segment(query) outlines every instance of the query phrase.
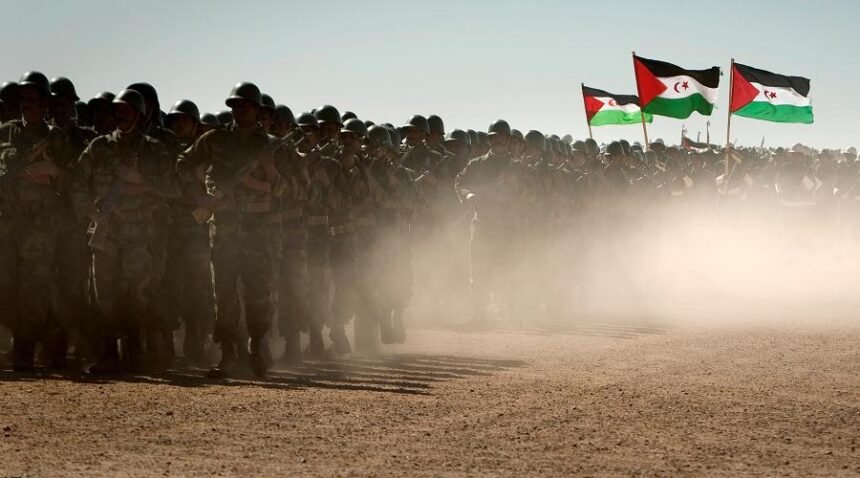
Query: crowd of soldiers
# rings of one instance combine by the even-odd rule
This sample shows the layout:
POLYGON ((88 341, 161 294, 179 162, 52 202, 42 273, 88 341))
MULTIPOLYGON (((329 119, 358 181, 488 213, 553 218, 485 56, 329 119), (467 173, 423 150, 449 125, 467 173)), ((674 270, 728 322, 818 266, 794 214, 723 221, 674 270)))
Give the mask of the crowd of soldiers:
POLYGON ((382 345, 405 342, 404 310, 417 304, 428 319, 465 315, 478 327, 500 317, 517 324, 538 314, 561 320, 575 312, 571 291, 589 280, 577 271, 577 262, 593 242, 611 243, 642 223, 642 213, 658 202, 708 212, 716 205, 757 197, 808 205, 854 197, 857 169, 856 156, 762 149, 693 152, 656 142, 646 147, 621 141, 605 145, 531 131, 523 134, 499 119, 485 132, 456 129, 446 133, 441 117, 413 115, 405 125, 375 124, 327 105, 297 116, 251 83, 238 83, 226 98, 226 112, 201 115, 193 101, 181 100, 163 114, 155 87, 139 82, 116 94, 105 92, 87 102, 81 102, 70 79, 28 72, 17 82, 3 83, 0 99, 0 323, 12 331, 11 362, 16 371, 31 371, 38 360, 53 369, 69 368, 70 351, 94 375, 170 368, 177 358, 177 331, 182 330, 181 357, 192 364, 208 367, 213 343, 221 350, 211 377, 228 377, 249 369, 261 377, 276 360, 285 365, 357 352, 375 355, 382 345), (272 355, 275 334, 281 339, 277 358, 272 355), (354 321, 352 341, 346 332, 354 321))

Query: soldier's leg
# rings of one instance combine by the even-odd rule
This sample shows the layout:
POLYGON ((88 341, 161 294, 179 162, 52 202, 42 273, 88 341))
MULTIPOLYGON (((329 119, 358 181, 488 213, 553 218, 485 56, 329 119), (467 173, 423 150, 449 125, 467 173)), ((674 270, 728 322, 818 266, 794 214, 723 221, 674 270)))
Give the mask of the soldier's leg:
POLYGON ((490 303, 490 289, 493 271, 493 261, 492 252, 487 240, 485 240, 482 233, 479 228, 473 227, 469 250, 470 256, 471 274, 472 322, 476 325, 480 325, 486 318, 487 308, 490 303))
POLYGON ((90 373, 115 373, 119 371, 120 361, 118 343, 121 333, 119 323, 121 312, 121 284, 120 279, 122 263, 118 246, 116 242, 108 241, 104 249, 95 251, 93 255, 93 278, 92 289, 97 311, 94 315, 97 338, 100 342, 100 355, 97 361, 90 369, 90 373))
POLYGON ((173 337, 174 331, 178 326, 178 322, 169 319, 167 309, 167 299, 164 286, 165 272, 167 265, 167 254, 168 228, 166 224, 159 224, 150 242, 150 247, 152 258, 152 275, 149 282, 149 289, 147 293, 147 299, 148 309, 145 321, 148 362, 156 368, 164 368, 169 367, 175 356, 173 337))
MULTIPOLYGON (((165 305, 165 317, 168 323, 179 324, 180 320, 188 322, 185 316, 184 298, 188 289, 196 286, 187 282, 188 267, 186 235, 181 225, 171 225, 167 232, 166 249, 166 262, 162 281, 165 305)), ((183 350, 187 359, 187 351, 183 350)), ((188 332, 186 328, 186 337, 188 332)))
POLYGON ((241 247, 240 225, 234 220, 229 221, 223 220, 213 225, 212 234, 212 264, 216 310, 216 317, 213 336, 214 342, 220 344, 222 354, 221 363, 218 369, 214 370, 212 376, 216 377, 231 373, 229 369, 236 366, 240 334, 236 287, 239 278, 242 258, 241 247))
POLYGON ((22 217, 17 233, 17 244, 19 281, 18 286, 21 320, 14 333, 13 367, 17 370, 28 370, 33 368, 34 355, 36 342, 45 338, 45 332, 49 324, 50 294, 45 292, 52 290, 54 275, 54 261, 57 245, 57 237, 49 218, 37 216, 22 217))
POLYGON ((212 284, 211 261, 211 252, 207 230, 197 230, 185 237, 183 264, 184 269, 182 275, 183 280, 181 313, 185 321, 186 331, 183 347, 186 357, 200 363, 204 362, 205 352, 204 348, 208 337, 211 333, 214 314, 214 301, 212 284))
POLYGON ((279 280, 279 290, 278 313, 279 330, 285 341, 284 361, 288 363, 300 362, 302 358, 302 352, 300 346, 300 333, 308 329, 308 317, 307 304, 308 290, 307 251, 302 248, 282 248, 281 253, 279 280))
POLYGON ((11 345, 12 332, 17 325, 19 319, 18 308, 18 299, 16 289, 18 281, 17 277, 18 273, 16 248, 13 236, 13 220, 0 217, 0 350, 8 350, 7 346, 11 345))
POLYGON ((322 334, 323 326, 327 321, 330 314, 330 270, 329 243, 321 240, 309 242, 308 249, 308 293, 307 297, 309 336, 310 340, 309 353, 319 359, 324 353, 324 346, 322 334))
POLYGON ((330 250, 331 275, 334 289, 331 307, 332 320, 331 329, 329 336, 332 340, 335 352, 342 355, 351 352, 351 347, 345 332, 345 327, 355 314, 357 298, 356 283, 357 277, 355 267, 355 254, 353 242, 349 234, 343 234, 332 239, 330 250))
POLYGON ((73 336, 77 356, 94 358, 95 343, 89 315, 88 292, 89 267, 91 263, 85 227, 72 218, 60 232, 56 262, 56 285, 58 293, 58 304, 54 313, 59 323, 52 359, 57 367, 63 367, 69 334, 73 336))
POLYGON ((278 256, 277 251, 279 247, 278 234, 279 227, 275 224, 254 224, 248 226, 247 234, 242 243, 242 260, 240 276, 245 286, 246 323, 251 345, 250 364, 255 374, 264 377, 270 361, 270 353, 265 338, 272 325, 274 310, 273 296, 274 292, 274 267, 278 256))
POLYGON ((152 317, 153 306, 149 302, 152 296, 152 286, 151 282, 157 276, 154 272, 155 266, 155 256, 151 247, 152 242, 136 241, 125 241, 122 245, 120 251, 120 291, 121 305, 120 326, 123 332, 123 340, 126 345, 123 351, 123 359, 131 371, 136 371, 141 365, 140 347, 142 336, 142 330, 149 325, 152 317))
POLYGON ((380 301, 379 287, 382 277, 382 262, 373 237, 364 237, 356 244, 355 275, 356 305, 355 312, 355 340, 356 350, 368 354, 374 355, 378 352, 380 339, 380 326, 384 313, 380 301))

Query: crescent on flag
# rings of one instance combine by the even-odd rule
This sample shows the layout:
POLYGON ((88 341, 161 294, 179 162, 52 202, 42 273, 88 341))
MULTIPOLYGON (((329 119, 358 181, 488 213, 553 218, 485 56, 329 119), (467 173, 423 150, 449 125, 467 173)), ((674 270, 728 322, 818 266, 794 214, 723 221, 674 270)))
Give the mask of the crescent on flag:
POLYGON ((676 93, 680 93, 678 86, 682 83, 679 81, 674 84, 673 88, 676 93))

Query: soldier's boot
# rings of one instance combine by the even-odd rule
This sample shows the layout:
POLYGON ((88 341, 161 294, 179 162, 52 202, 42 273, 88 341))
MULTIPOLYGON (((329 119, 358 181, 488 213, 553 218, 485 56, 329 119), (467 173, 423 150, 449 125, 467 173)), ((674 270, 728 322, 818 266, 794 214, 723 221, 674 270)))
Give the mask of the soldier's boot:
POLYGON ((355 348, 356 352, 372 357, 379 356, 379 339, 377 331, 377 321, 365 319, 357 317, 355 324, 355 348))
POLYGON ((172 367, 174 363, 176 355, 174 340, 174 334, 172 329, 166 329, 161 331, 160 336, 161 352, 159 364, 162 369, 168 369, 172 367))
POLYGON ((329 337, 333 344, 333 350, 338 355, 345 355, 350 353, 352 349, 343 324, 336 324, 331 326, 331 329, 329 333, 329 337))
POLYGON ((303 356, 301 346, 301 339, 300 332, 296 331, 290 331, 285 334, 284 337, 285 348, 284 353, 279 362, 280 365, 288 367, 296 366, 302 364, 303 360, 303 356))
POLYGON ((101 348, 101 356, 97 362, 88 369, 89 374, 115 374, 120 372, 121 368, 120 358, 118 344, 116 338, 105 338, 102 343, 101 348))
POLYGON ((404 344, 406 341, 406 335, 405 326, 403 322, 402 315, 403 311, 402 308, 395 308, 392 314, 391 321, 394 343, 399 344, 404 344))
POLYGON ((121 364, 125 371, 132 373, 140 373, 146 364, 147 368, 150 365, 143 353, 142 346, 142 339, 138 330, 133 330, 121 339, 122 347, 122 359, 121 364))
POLYGON ((392 311, 388 310, 383 310, 381 318, 379 322, 380 334, 380 341, 384 344, 392 344, 396 343, 394 330, 392 320, 392 311))
POLYGON ((267 342, 264 337, 252 337, 250 340, 250 345, 249 362, 252 372, 259 378, 265 378, 271 361, 271 353, 267 342))
POLYGON ((204 345, 199 333, 200 332, 193 328, 187 328, 183 342, 183 354, 186 360, 194 365, 199 366, 205 363, 205 356, 204 345))
POLYGON ((323 360, 327 358, 325 348, 321 327, 315 324, 311 324, 309 328, 309 343, 306 355, 309 358, 313 360, 323 360))
POLYGON ((53 370, 64 370, 68 368, 68 361, 67 357, 69 341, 68 336, 65 332, 58 330, 51 333, 44 346, 46 348, 48 361, 48 367, 53 370))
POLYGON ((34 370, 35 366, 34 366, 36 347, 35 341, 29 339, 17 338, 13 338, 12 359, 12 370, 18 372, 29 372, 34 370))
POLYGON ((224 379, 236 375, 239 367, 238 346, 235 342, 229 342, 223 341, 221 344, 221 358, 218 365, 207 373, 207 378, 224 379))

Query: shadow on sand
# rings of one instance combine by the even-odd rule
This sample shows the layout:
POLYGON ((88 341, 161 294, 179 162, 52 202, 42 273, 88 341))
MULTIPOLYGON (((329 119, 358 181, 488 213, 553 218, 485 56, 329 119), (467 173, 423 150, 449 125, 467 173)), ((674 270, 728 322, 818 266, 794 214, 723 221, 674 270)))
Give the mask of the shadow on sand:
POLYGON ((375 358, 356 358, 310 362, 291 368, 273 368, 265 379, 256 378, 248 371, 235 378, 224 380, 207 378, 203 369, 189 368, 178 368, 163 372, 128 375, 95 376, 82 373, 61 373, 43 370, 27 373, 0 371, 0 382, 39 382, 49 380, 64 380, 79 383, 103 384, 114 383, 134 383, 186 387, 232 386, 250 386, 273 389, 292 390, 315 388, 417 395, 430 395, 434 384, 474 376, 485 376, 524 366, 522 361, 479 359, 438 355, 394 354, 375 358))

